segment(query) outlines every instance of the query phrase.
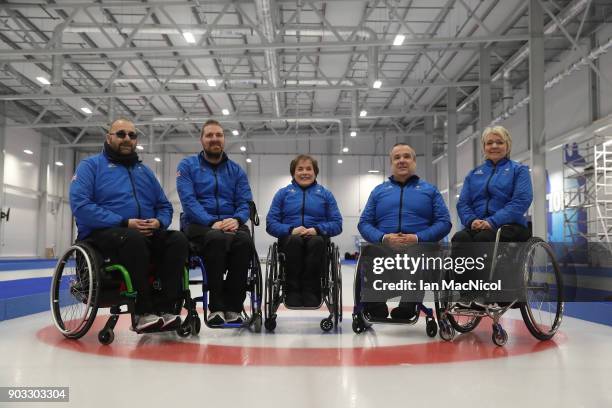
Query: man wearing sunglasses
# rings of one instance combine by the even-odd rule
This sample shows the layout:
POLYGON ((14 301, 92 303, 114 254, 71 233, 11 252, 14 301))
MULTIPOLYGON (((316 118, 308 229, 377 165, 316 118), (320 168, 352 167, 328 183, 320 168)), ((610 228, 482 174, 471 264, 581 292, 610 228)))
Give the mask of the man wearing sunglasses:
POLYGON ((179 164, 177 171, 177 189, 184 213, 181 220, 184 230, 190 241, 196 244, 199 252, 204 258, 207 274, 210 296, 208 324, 214 326, 221 326, 225 323, 240 323, 245 297, 249 262, 253 244, 246 223, 249 217, 249 202, 253 198, 246 174, 238 164, 228 158, 224 151, 224 132, 219 122, 211 119, 204 124, 200 139, 203 149, 198 155, 185 158, 179 164), (227 269, 227 278, 223 278, 227 269))
POLYGON ((70 204, 78 229, 77 240, 83 240, 91 244, 113 263, 122 264, 128 271, 137 294, 135 309, 135 330, 139 332, 175 328, 180 322, 180 316, 176 315, 175 307, 181 293, 181 281, 188 252, 188 243, 182 232, 166 230, 172 221, 173 209, 154 173, 140 161, 136 152, 137 134, 133 123, 124 118, 112 122, 101 153, 87 158, 80 162, 73 177, 70 189, 70 204), (161 284, 161 292, 154 300, 148 272, 153 264, 161 284))

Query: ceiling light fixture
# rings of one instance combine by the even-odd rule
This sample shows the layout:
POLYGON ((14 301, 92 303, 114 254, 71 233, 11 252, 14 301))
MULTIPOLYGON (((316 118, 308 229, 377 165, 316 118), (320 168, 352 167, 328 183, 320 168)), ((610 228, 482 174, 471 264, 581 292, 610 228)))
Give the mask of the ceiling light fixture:
POLYGON ((405 39, 405 36, 401 34, 397 34, 394 39, 393 44, 394 46, 398 46, 402 45, 405 39))
POLYGON ((184 33, 183 31, 183 36, 186 42, 192 44, 196 43, 195 37, 194 37, 193 33, 186 31, 184 33))

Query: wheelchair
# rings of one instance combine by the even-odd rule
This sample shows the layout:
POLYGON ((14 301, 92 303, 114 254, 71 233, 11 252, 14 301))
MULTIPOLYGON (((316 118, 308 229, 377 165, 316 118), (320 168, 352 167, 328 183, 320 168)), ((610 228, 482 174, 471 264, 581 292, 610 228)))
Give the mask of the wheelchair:
POLYGON ((279 246, 277 242, 269 247, 266 263, 265 312, 264 328, 268 331, 274 331, 276 327, 277 311, 282 303, 289 309, 296 310, 316 310, 321 308, 324 303, 330 315, 320 321, 320 328, 327 333, 334 327, 338 328, 342 318, 342 280, 339 248, 333 243, 328 240, 324 262, 326 267, 321 277, 321 300, 319 305, 315 307, 290 307, 285 304, 286 282, 286 265, 284 252, 279 251, 279 246))
MULTIPOLYGON (((371 328, 374 323, 391 324, 415 325, 419 319, 422 312, 425 316, 426 322, 426 334, 432 338, 436 336, 438 328, 434 314, 434 309, 428 308, 421 302, 417 302, 417 312, 414 317, 407 319, 400 319, 388 317, 380 318, 370 316, 365 310, 365 304, 361 299, 361 288, 365 281, 365 272, 362 257, 362 252, 361 250, 357 262, 353 287, 354 293, 354 306, 352 316, 352 329, 355 334, 360 334, 371 328)), ((434 291, 434 297, 437 301, 437 295, 434 291)))
MULTIPOLYGON (((532 237, 522 243, 505 243, 505 249, 499 245, 503 226, 498 229, 493 247, 491 266, 489 273, 489 281, 493 280, 496 270, 513 258, 517 264, 522 265, 517 284, 521 296, 508 302, 491 303, 483 302, 461 302, 461 294, 457 302, 453 300, 457 298, 456 291, 451 290, 443 291, 438 297, 436 305, 440 329, 440 337, 446 341, 451 341, 457 332, 467 333, 475 329, 484 317, 492 318, 492 342, 498 346, 505 345, 509 336, 500 323, 501 318, 509 309, 519 309, 524 323, 533 337, 542 341, 551 339, 561 325, 564 307, 562 276, 552 247, 540 238, 532 237)), ((445 271, 445 278, 450 280, 452 271, 445 271)))
MULTIPOLYGON (((200 332, 201 324, 196 310, 196 306, 198 302, 202 303, 203 311, 203 320, 205 325, 210 328, 251 328, 255 332, 261 332, 262 322, 262 313, 261 309, 262 297, 262 281, 260 260, 254 245, 251 252, 251 257, 248 269, 246 290, 248 294, 249 306, 248 310, 243 308, 241 314, 242 322, 230 323, 227 322, 222 325, 214 326, 209 324, 208 315, 208 294, 209 290, 207 280, 207 275, 205 265, 205 260, 197 254, 197 249, 190 243, 189 269, 201 270, 202 279, 188 279, 188 285, 202 285, 202 296, 191 298, 189 295, 185 300, 186 307, 189 310, 188 315, 193 313, 192 320, 195 324, 192 328, 192 332, 196 334, 200 332)), ((259 226, 260 221, 254 201, 249 201, 249 210, 250 230, 252 242, 254 242, 255 236, 255 226, 259 226)))
MULTIPOLYGON (((113 264, 103 259, 99 252, 86 242, 76 242, 59 259, 53 274, 50 292, 50 306, 55 326, 68 339, 78 339, 85 335, 93 324, 99 309, 110 308, 110 315, 104 327, 98 334, 98 339, 101 344, 108 345, 114 341, 114 329, 121 314, 130 314, 132 327, 136 326, 134 313, 137 294, 133 287, 129 272, 121 264, 113 264)), ((180 326, 162 330, 156 329, 137 331, 138 334, 165 331, 175 331, 181 338, 191 334, 192 321, 186 318, 180 326)), ((189 298, 188 272, 185 267, 182 283, 183 287, 182 295, 173 312, 178 315, 183 307, 188 308, 184 300, 189 298)), ((151 274, 149 279, 154 291, 160 289, 159 281, 151 274)), ((193 311, 187 309, 188 315, 193 311)))

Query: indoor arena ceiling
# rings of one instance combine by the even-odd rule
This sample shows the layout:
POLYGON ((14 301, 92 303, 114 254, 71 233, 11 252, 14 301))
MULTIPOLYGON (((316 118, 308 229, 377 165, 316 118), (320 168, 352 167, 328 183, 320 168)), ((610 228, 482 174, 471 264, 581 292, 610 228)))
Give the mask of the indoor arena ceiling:
MULTIPOLYGON (((358 129, 360 133, 392 132, 406 134, 422 130, 424 118, 444 116, 447 86, 458 88, 459 130, 478 121, 479 57, 481 48, 489 47, 494 114, 503 113, 504 77, 507 94, 526 87, 528 68, 528 0, 448 0, 290 1, 284 0, 184 1, 139 1, 9 0, 0 3, 0 97, 12 122, 6 126, 35 128, 64 144, 85 145, 97 141, 110 118, 127 117, 135 121, 140 129, 155 134, 155 140, 171 143, 173 139, 196 137, 202 122, 212 116, 220 119, 237 134, 256 140, 258 135, 281 135, 297 126, 303 136, 358 129)), ((553 0, 541 2, 545 12, 546 59, 547 63, 593 34, 612 14, 610 0, 553 0)), ((443 121, 436 120, 435 127, 443 126, 443 121)))

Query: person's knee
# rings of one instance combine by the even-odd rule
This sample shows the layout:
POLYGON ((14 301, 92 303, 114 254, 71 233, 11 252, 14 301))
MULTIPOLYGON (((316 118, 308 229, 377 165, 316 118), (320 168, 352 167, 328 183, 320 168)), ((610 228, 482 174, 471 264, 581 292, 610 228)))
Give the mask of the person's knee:
POLYGON ((227 239, 226 235, 223 231, 217 230, 210 230, 206 235, 203 240, 203 244, 206 249, 225 252, 225 250, 227 243, 227 239))
POLYGON ((252 245, 252 243, 251 238, 249 234, 245 232, 240 231, 238 232, 237 232, 232 241, 232 242, 231 246, 232 250, 242 250, 249 249, 252 245))
POLYGON ((467 231, 463 230, 456 233, 455 233, 451 240, 451 242, 472 242, 472 237, 467 231))
POLYGON ((494 231, 490 230, 485 230, 478 232, 474 237, 474 242, 494 242, 496 239, 496 234, 494 231))
POLYGON ((312 236, 307 240, 307 245, 312 248, 314 247, 319 248, 323 248, 325 245, 325 239, 321 236, 312 236))
POLYGON ((297 235, 291 235, 286 238, 286 239, 284 243, 284 247, 290 247, 301 246, 303 243, 303 239, 301 236, 297 235))
POLYGON ((121 247, 126 248, 130 248, 130 250, 141 251, 146 251, 148 254, 148 247, 147 238, 143 234, 138 231, 134 229, 126 229, 122 232, 121 237, 122 243, 121 247))

